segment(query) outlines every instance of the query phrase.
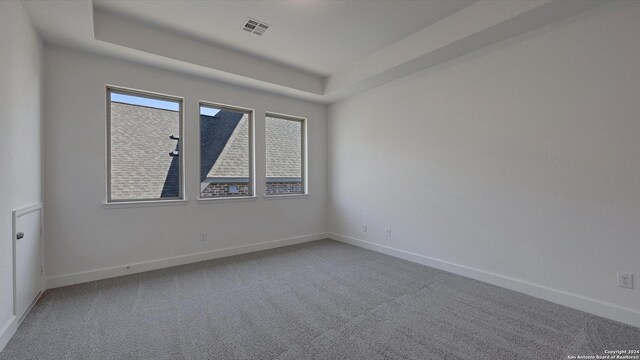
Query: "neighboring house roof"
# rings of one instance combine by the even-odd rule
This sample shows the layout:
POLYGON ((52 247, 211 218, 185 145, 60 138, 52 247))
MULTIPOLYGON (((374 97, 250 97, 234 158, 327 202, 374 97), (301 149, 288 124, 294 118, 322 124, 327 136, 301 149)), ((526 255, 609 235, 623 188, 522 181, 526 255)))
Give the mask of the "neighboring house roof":
MULTIPOLYGON (((221 110, 214 117, 201 115, 201 181, 206 179, 245 178, 249 178, 249 162, 248 115, 230 111, 221 110)), ((301 123, 293 121, 274 118, 269 118, 266 123, 267 143, 267 178, 301 178, 301 123)))
MULTIPOLYGON (((111 102, 111 198, 115 200, 148 199, 179 196, 179 157, 169 155, 179 148, 178 140, 169 139, 171 135, 179 136, 180 132, 179 112, 116 102, 111 102)), ((200 116, 201 148, 201 182, 207 179, 242 178, 249 178, 249 123, 247 114, 222 110, 213 117, 204 115, 200 116)), ((268 118, 266 123, 267 143, 267 178, 301 178, 301 123, 274 118, 268 118)))
POLYGON ((266 166, 267 178, 301 178, 301 168, 302 154, 301 150, 302 134, 302 122, 266 117, 266 166))
MULTIPOLYGON (((222 151, 207 175, 210 178, 249 178, 249 166, 250 162, 249 155, 249 144, 248 115, 245 113, 237 123, 232 133, 228 139, 222 151)), ((227 113, 227 111, 220 111, 227 113)))
POLYGON ((178 150, 178 141, 170 139, 171 135, 179 136, 179 112, 116 102, 111 102, 111 199, 116 200, 139 199, 152 199, 164 197, 179 197, 179 158, 170 156, 171 151, 178 150))
MULTIPOLYGON (((200 182, 205 181, 216 164, 220 169, 220 163, 227 159, 228 155, 222 158, 220 156, 228 145, 231 138, 244 114, 243 113, 221 110, 214 116, 200 115, 200 182)), ((236 148, 243 145, 239 142, 235 144, 236 148)), ((246 164, 243 168, 248 168, 248 159, 246 164)), ((241 152, 237 148, 234 152, 241 152)), ((242 152, 248 155, 248 148, 247 151, 242 152)), ((226 154, 231 153, 227 149, 226 154)), ((239 163, 235 167, 240 168, 239 163)), ((242 170, 235 170, 234 173, 242 170)), ((238 139, 237 135, 234 139, 238 139)))

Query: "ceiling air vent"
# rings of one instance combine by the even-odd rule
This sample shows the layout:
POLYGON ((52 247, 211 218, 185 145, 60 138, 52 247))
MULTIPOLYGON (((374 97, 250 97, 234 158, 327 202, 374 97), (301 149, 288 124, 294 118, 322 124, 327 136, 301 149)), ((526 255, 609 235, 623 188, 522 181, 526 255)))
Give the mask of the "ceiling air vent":
POLYGON ((258 20, 251 18, 247 18, 242 29, 245 31, 252 33, 259 36, 263 35, 267 29, 271 26, 267 24, 258 20))

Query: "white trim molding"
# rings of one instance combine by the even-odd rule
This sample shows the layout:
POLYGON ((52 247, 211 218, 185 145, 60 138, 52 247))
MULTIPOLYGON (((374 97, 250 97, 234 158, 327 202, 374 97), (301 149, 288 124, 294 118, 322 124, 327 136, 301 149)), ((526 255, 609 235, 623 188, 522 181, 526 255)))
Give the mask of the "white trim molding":
POLYGON ((556 289, 514 278, 442 260, 376 243, 330 232, 328 236, 331 239, 417 263, 491 284, 522 293, 558 304, 634 326, 640 328, 640 311, 576 294, 556 289))
MULTIPOLYGON (((36 204, 16 209, 12 211, 12 252, 13 274, 12 278, 13 286, 12 288, 13 294, 12 300, 13 304, 11 317, 0 328, 0 352, 2 351, 13 336, 17 330, 20 323, 29 313, 33 307, 37 302, 44 291, 44 280, 41 284, 41 290, 20 319, 16 315, 16 298, 17 294, 15 253, 16 249, 16 240, 15 235, 17 231, 16 225, 18 217, 26 215, 33 212, 40 211, 40 224, 41 230, 39 243, 41 248, 41 256, 43 256, 44 252, 44 235, 42 231, 44 226, 43 205, 41 202, 36 204)), ((40 266, 44 266, 43 258, 41 257, 40 261, 40 266)))
POLYGON ((103 209, 111 209, 134 208, 146 207, 161 206, 182 206, 188 204, 188 199, 182 200, 156 200, 134 201, 110 202, 105 202, 101 205, 103 209))
POLYGON ((29 307, 22 316, 20 319, 16 315, 12 315, 6 323, 0 329, 0 353, 2 351, 11 339, 15 334, 18 328, 21 323, 27 316, 33 308, 40 298, 44 292, 44 290, 42 290, 33 301, 29 307))
POLYGON ((128 264, 117 266, 48 277, 46 279, 46 288, 48 289, 122 276, 165 268, 182 265, 219 258, 243 254, 302 243, 307 242, 324 239, 329 237, 329 233, 317 233, 311 234, 233 247, 158 259, 128 264))
POLYGON ((260 199, 256 196, 223 196, 219 197, 203 198, 198 198, 198 204, 206 204, 208 203, 213 204, 217 203, 236 202, 254 202, 260 199))
POLYGON ((288 194, 270 195, 266 195, 266 194, 263 196, 264 200, 269 200, 288 199, 305 198, 309 198, 309 194, 288 194))
POLYGON ((0 329, 0 352, 1 352, 13 336, 18 328, 18 319, 13 314, 8 321, 0 329))
MULTIPOLYGON (((16 209, 12 213, 12 251, 13 273, 13 315, 17 315, 16 310, 17 312, 17 287, 16 278, 17 274, 16 263, 16 249, 17 219, 22 216, 29 214, 33 212, 40 211, 40 236, 39 240, 40 248, 40 265, 42 270, 44 270, 44 231, 43 233, 44 225, 44 215, 43 213, 44 209, 42 203, 36 203, 36 204, 16 209)), ((41 293, 45 290, 43 278, 43 274, 41 272, 41 293)), ((28 314, 29 310, 24 315, 28 314)))

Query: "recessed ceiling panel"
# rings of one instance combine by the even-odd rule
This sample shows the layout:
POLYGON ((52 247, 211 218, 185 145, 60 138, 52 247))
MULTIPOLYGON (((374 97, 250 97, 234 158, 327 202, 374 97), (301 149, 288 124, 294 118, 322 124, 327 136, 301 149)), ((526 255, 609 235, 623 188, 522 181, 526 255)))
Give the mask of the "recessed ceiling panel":
POLYGON ((251 54, 325 76, 335 73, 362 57, 387 46, 454 13, 473 2, 469 0, 450 0, 342 1, 280 0, 258 1, 208 1, 94 0, 95 9, 123 15, 164 28, 251 54), (241 31, 248 19, 255 19, 269 27, 268 31, 241 31))

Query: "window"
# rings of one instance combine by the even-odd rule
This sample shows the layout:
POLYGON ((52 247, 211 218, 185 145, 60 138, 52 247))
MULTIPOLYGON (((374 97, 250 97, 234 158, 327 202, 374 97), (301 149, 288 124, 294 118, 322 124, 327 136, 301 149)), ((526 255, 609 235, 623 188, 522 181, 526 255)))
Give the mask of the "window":
POLYGON ((107 87, 107 202, 114 202, 165 200, 174 200, 183 199, 182 175, 183 171, 181 142, 182 132, 182 99, 136 91, 107 87))
POLYGON ((213 104, 201 103, 200 111, 200 199, 231 197, 245 197, 254 195, 253 166, 253 111, 251 110, 213 104))
POLYGON ((265 120, 266 134, 266 195, 306 194, 305 168, 306 164, 305 143, 305 119, 268 113, 265 120))

